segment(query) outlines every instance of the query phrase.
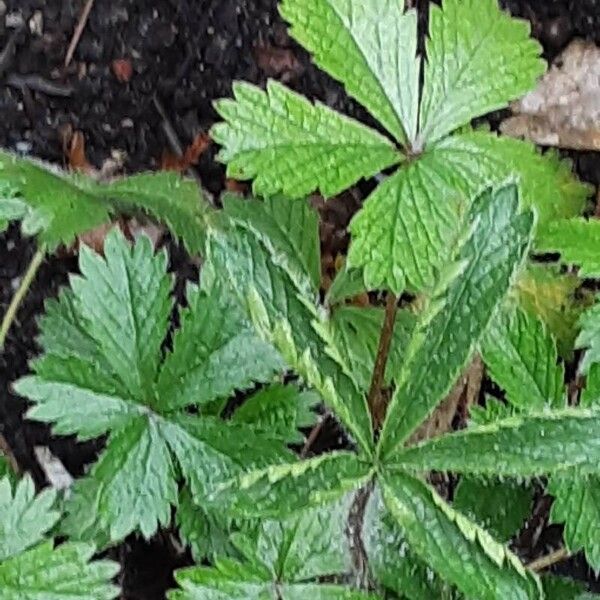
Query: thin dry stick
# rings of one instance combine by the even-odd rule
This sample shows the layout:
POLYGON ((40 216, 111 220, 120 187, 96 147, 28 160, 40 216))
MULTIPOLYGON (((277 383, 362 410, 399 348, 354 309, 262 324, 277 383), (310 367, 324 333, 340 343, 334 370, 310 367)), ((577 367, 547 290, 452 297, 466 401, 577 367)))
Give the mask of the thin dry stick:
POLYGON ((324 414, 316 424, 310 432, 300 453, 300 458, 306 458, 307 455, 310 449, 318 437, 323 427, 328 415, 324 414))
MULTIPOLYGON (((162 104, 158 98, 154 95, 153 102, 158 113, 162 120, 163 131, 164 131, 172 151, 178 156, 183 156, 183 146, 162 104)), ((201 178, 199 174, 194 168, 190 167, 187 171, 187 174, 195 179, 203 193, 205 197, 213 207, 215 203, 213 196, 203 186, 201 178)))
POLYGON ((378 428, 383 420, 382 389, 384 381, 385 370, 391 345, 397 309, 398 297, 394 294, 388 291, 386 302, 385 315, 383 324, 370 388, 368 396, 368 403, 372 418, 374 427, 378 428))
POLYGON ((18 288, 13 297, 0 326, 0 350, 3 349, 8 332, 15 318, 21 303, 28 291, 43 261, 46 251, 44 245, 37 250, 18 288))
POLYGON ((527 564, 527 567, 531 570, 538 572, 543 570, 557 563, 570 557, 570 554, 567 549, 563 547, 559 549, 537 559, 527 564))
POLYGON ((64 66, 68 67, 71 62, 82 35, 85 28, 95 0, 87 0, 75 29, 65 57, 64 66))

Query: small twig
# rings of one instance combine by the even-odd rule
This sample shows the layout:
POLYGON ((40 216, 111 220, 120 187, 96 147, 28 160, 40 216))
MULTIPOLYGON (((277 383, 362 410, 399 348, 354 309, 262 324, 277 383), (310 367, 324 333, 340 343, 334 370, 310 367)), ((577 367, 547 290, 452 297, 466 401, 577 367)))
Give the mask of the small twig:
POLYGON ((19 88, 26 88, 43 93, 50 96, 67 97, 71 96, 73 92, 72 86, 51 81, 44 78, 38 75, 21 75, 13 73, 6 78, 6 83, 12 87, 19 88))
POLYGON ((71 62, 82 35, 85 28, 95 0, 87 0, 75 29, 65 57, 64 66, 68 67, 71 62))
POLYGON ((527 564, 527 567, 531 570, 538 572, 543 570, 553 565, 570 557, 570 554, 567 549, 563 547, 546 555, 534 560, 527 564))
POLYGON ((0 350, 2 350, 9 330, 16 317, 18 310, 32 283, 43 261, 45 254, 45 247, 41 246, 37 251, 33 257, 23 278, 17 290, 14 295, 2 321, 0 328, 0 350))
POLYGON ((22 472, 15 457, 5 437, 0 433, 0 455, 4 457, 15 474, 19 475, 22 472))
POLYGON ((380 338, 379 345, 374 367, 373 374, 368 396, 368 403, 372 418, 373 424, 376 429, 382 424, 384 408, 382 401, 382 389, 384 381, 385 371, 392 340, 396 314, 397 310, 398 298, 392 292, 388 292, 386 302, 385 315, 380 338))
POLYGON ((328 415, 324 414, 315 425, 310 432, 300 453, 300 458, 304 459, 307 455, 312 446, 318 437, 323 427, 328 415))
MULTIPOLYGON (((183 156, 183 146, 176 131, 171 122, 162 104, 156 95, 153 98, 154 105, 158 113, 162 120, 162 126, 172 151, 179 157, 183 156)), ((201 178, 197 170, 192 167, 189 167, 186 172, 189 176, 195 179, 207 200, 213 206, 215 206, 215 202, 213 196, 203 186, 201 178)))

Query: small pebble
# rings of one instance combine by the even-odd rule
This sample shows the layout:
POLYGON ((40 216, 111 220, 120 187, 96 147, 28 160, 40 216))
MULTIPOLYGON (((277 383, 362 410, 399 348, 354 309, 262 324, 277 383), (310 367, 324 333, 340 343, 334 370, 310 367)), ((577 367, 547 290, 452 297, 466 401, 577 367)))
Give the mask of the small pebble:
POLYGON ((17 29, 23 26, 25 21, 21 13, 19 12, 13 12, 6 15, 5 23, 7 28, 17 29))
POLYGON ((28 24, 31 34, 37 36, 43 36, 43 14, 41 10, 37 10, 30 19, 28 24))

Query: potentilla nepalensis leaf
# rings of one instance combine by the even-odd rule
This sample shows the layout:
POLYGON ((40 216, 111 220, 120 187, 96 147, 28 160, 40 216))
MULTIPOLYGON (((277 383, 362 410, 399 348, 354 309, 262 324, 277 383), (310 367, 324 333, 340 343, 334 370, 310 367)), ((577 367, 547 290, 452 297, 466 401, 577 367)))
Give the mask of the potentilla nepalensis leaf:
POLYGON ((502 311, 491 323, 481 345, 483 359, 494 381, 505 391, 507 401, 518 409, 536 411, 542 410, 546 407, 561 408, 566 406, 566 394, 564 380, 564 366, 559 364, 555 342, 540 320, 518 310, 502 311))
POLYGON ((404 11, 404 0, 284 0, 280 5, 281 14, 291 25, 290 34, 312 54, 316 63, 331 75, 343 83, 346 90, 367 108, 399 142, 408 143, 414 141, 417 127, 420 60, 417 56, 417 15, 415 10, 404 11))
POLYGON ((540 229, 536 238, 535 248, 536 252, 560 253, 562 262, 568 265, 574 265, 579 267, 579 277, 594 278, 600 278, 600 219, 574 218, 554 221, 540 229))
POLYGON ((402 444, 445 397, 466 365, 480 339, 504 298, 526 255, 533 225, 532 213, 517 214, 518 199, 516 186, 508 186, 498 191, 487 191, 476 200, 471 209, 468 220, 473 226, 471 235, 461 249, 459 259, 464 265, 462 272, 455 276, 441 296, 441 300, 425 310, 416 326, 393 397, 390 403, 379 442, 379 454, 386 457, 402 444))
POLYGON ((101 600, 110 600, 119 596, 119 591, 110 581, 119 572, 119 565, 108 560, 96 561, 91 560, 95 550, 93 545, 67 542, 55 547, 51 539, 47 539, 47 533, 59 519, 60 513, 55 507, 56 494, 54 490, 46 490, 37 495, 31 478, 27 476, 14 485, 8 477, 0 478, 0 597, 7 600, 27 600, 52 598, 58 600, 86 600, 90 598, 101 600))
POLYGON ((260 381, 267 381, 283 368, 279 355, 254 335, 246 322, 217 294, 210 297, 192 285, 188 291, 188 308, 184 309, 172 351, 163 362, 162 349, 172 308, 171 280, 166 273, 166 254, 154 254, 150 241, 144 237, 131 246, 117 229, 107 235, 103 258, 83 248, 80 258, 81 276, 71 276, 71 287, 48 305, 48 312, 41 322, 43 354, 33 365, 36 374, 17 381, 14 389, 34 402, 29 417, 54 424, 55 433, 78 435, 81 440, 108 434, 106 447, 84 481, 75 486, 75 497, 68 503, 69 529, 82 539, 119 539, 138 529, 146 538, 171 520, 171 506, 177 505, 179 476, 187 481, 199 502, 220 480, 229 480, 244 467, 290 462, 292 455, 286 451, 280 438, 259 431, 255 426, 226 422, 213 417, 188 415, 182 408, 206 404, 260 381), (81 514, 87 502, 89 516, 81 514), (249 360, 249 351, 260 355, 249 360), (83 493, 85 503, 76 497, 83 493), (77 514, 82 525, 75 524, 77 514))
POLYGON ((430 5, 429 30, 426 46, 427 59, 421 105, 419 141, 423 144, 432 143, 479 116, 504 107, 534 87, 536 80, 545 72, 545 63, 540 57, 542 48, 539 43, 531 38, 529 23, 513 18, 499 8, 497 0, 444 0, 441 7, 430 5))
POLYGON ((539 581, 533 573, 527 572, 518 559, 510 550, 493 539, 489 533, 450 506, 430 487, 419 479, 407 474, 384 475, 383 494, 385 504, 402 529, 413 550, 445 579, 453 583, 468 597, 495 600, 499 598, 542 599, 543 595, 539 581))
POLYGON ((233 88, 235 100, 219 100, 216 105, 217 111, 225 121, 214 126, 211 132, 212 138, 223 146, 217 158, 227 164, 227 176, 240 180, 254 179, 253 190, 256 195, 271 196, 282 193, 286 196, 299 198, 318 190, 326 197, 333 196, 364 177, 370 177, 400 161, 401 155, 386 137, 360 123, 338 113, 320 103, 314 104, 277 82, 269 80, 266 92, 250 84, 236 83, 233 88))

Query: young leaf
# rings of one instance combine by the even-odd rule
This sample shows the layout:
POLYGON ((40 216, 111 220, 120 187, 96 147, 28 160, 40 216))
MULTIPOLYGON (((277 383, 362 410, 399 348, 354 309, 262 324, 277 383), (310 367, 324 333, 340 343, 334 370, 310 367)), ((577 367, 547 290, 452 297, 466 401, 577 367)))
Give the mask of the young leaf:
POLYGON ((398 386, 391 401, 380 439, 380 456, 386 456, 406 440, 446 395, 463 369, 505 295, 526 253, 534 219, 530 213, 517 215, 518 198, 516 186, 509 186, 497 191, 489 191, 481 195, 472 206, 469 220, 473 225, 471 236, 461 249, 459 257, 465 264, 464 271, 450 283, 444 297, 443 306, 435 308, 435 314, 424 314, 416 328, 402 371, 398 378, 398 386))
POLYGON ((453 508, 463 513, 488 531, 498 540, 506 542, 519 531, 531 513, 534 491, 532 487, 516 483, 512 481, 484 480, 471 477, 462 477, 455 490, 453 508))
MULTIPOLYGON (((208 394, 228 393, 238 384, 249 385, 253 378, 247 363, 242 370, 231 370, 226 387, 210 379, 193 382, 184 378, 184 388, 192 397, 181 396, 177 381, 171 380, 172 385, 157 385, 162 346, 171 310, 170 281, 166 274, 166 255, 154 255, 149 240, 142 237, 132 248, 116 229, 107 236, 103 259, 84 248, 79 256, 82 276, 72 277, 72 288, 51 305, 47 316, 42 322, 42 338, 45 354, 33 364, 37 375, 22 378, 15 386, 16 391, 35 402, 28 415, 32 418, 55 424, 55 433, 76 434, 83 439, 109 434, 106 448, 93 468, 83 489, 92 513, 78 529, 80 534, 98 538, 99 532, 108 531, 111 540, 119 539, 138 528, 147 538, 170 519, 170 506, 177 503, 177 472, 181 473, 199 499, 219 480, 230 478, 244 466, 269 464, 289 460, 289 455, 273 437, 260 435, 252 428, 211 419, 188 416, 176 408, 215 399, 208 394)), ((192 290, 190 300, 197 300, 196 309, 210 308, 214 321, 201 330, 185 321, 172 356, 177 355, 177 369, 189 368, 194 376, 198 349, 203 342, 215 350, 214 337, 231 330, 223 327, 215 334, 212 325, 225 321, 215 306, 207 307, 205 297, 192 290)), ((266 378, 265 370, 281 365, 276 355, 273 362, 261 364, 255 373, 257 379, 266 378)), ((243 322, 235 321, 235 313, 231 311, 229 327, 235 328, 234 335, 244 331, 243 322)), ((204 370, 203 377, 220 379, 222 372, 215 368, 204 370)), ((246 347, 237 351, 231 347, 229 364, 247 352, 246 347)), ((72 513, 81 515, 81 502, 73 502, 72 513)), ((246 336, 240 341, 251 344, 254 338, 246 336)))
POLYGON ((342 302, 347 299, 360 295, 369 290, 365 280, 363 269, 354 269, 349 267, 347 259, 342 269, 338 272, 326 294, 325 299, 327 305, 331 306, 342 302))
POLYGON ((415 10, 404 12, 404 0, 284 0, 280 6, 282 16, 291 23, 290 34, 311 53, 316 63, 331 75, 343 83, 346 90, 360 102, 402 143, 414 142, 416 134, 418 111, 418 88, 420 61, 417 57, 417 15, 415 10))
POLYGON ((543 599, 540 583, 534 575, 526 571, 516 556, 496 541, 484 530, 461 514, 455 511, 430 487, 421 481, 407 474, 386 474, 383 481, 383 494, 386 505, 404 532, 412 549, 445 579, 453 583, 467 596, 484 600, 502 598, 543 599))
POLYGON ((319 290, 321 281, 319 222, 318 213, 309 205, 306 199, 268 198, 263 202, 247 201, 232 195, 225 195, 222 199, 224 210, 230 217, 244 226, 251 228, 256 236, 285 254, 299 272, 303 272, 309 279, 316 294, 319 290))
POLYGON ((281 352, 288 365, 300 374, 323 395, 326 403, 331 407, 363 449, 367 451, 372 448, 371 422, 365 397, 339 353, 332 345, 334 341, 328 335, 327 324, 304 275, 294 268, 295 262, 267 240, 255 236, 252 229, 233 229, 231 225, 222 231, 213 230, 209 243, 208 264, 205 268, 204 278, 220 280, 224 288, 233 290, 239 301, 247 310, 259 334, 281 352))
POLYGON ((339 498, 348 492, 359 488, 372 477, 373 471, 372 466, 359 460, 355 454, 344 452, 333 452, 302 461, 270 466, 247 471, 220 485, 209 499, 214 506, 226 506, 233 516, 243 518, 266 517, 276 518, 285 516, 311 506, 316 506, 327 503, 339 498))
POLYGON ((512 406, 502 402, 490 395, 486 395, 485 406, 472 406, 470 410, 470 423, 477 425, 486 425, 495 423, 498 421, 512 417, 516 411, 512 406))
POLYGON ((77 235, 95 227, 109 220, 110 205, 99 198, 90 190, 94 185, 82 178, 71 177, 52 170, 42 163, 0 151, 0 220, 11 220, 15 218, 23 218, 23 232, 28 235, 38 235, 39 240, 51 251, 61 244, 70 244, 77 235))
POLYGON ((7 600, 23 600, 49 598, 60 600, 86 600, 90 598, 101 600, 111 600, 119 595, 118 589, 109 582, 119 572, 119 565, 110 561, 91 561, 95 548, 88 544, 67 543, 54 547, 52 542, 45 539, 46 534, 59 518, 59 512, 53 509, 56 493, 49 489, 36 496, 33 482, 28 476, 13 486, 7 477, 0 480, 0 597, 7 600))
POLYGON ((211 219, 210 208, 195 180, 182 178, 178 173, 168 172, 159 172, 155 173, 143 173, 116 180, 100 188, 99 192, 111 199, 112 203, 123 212, 144 211, 158 221, 166 224, 174 235, 183 242, 191 254, 203 254, 206 231, 211 219))
POLYGON ((420 117, 421 124, 419 138, 424 143, 432 143, 474 118, 506 106, 509 101, 521 96, 534 87, 536 80, 545 72, 545 62, 540 59, 541 45, 529 37, 530 27, 527 22, 512 18, 498 7, 497 0, 444 0, 441 8, 431 4, 429 22, 429 34, 426 47, 427 59, 420 117))
POLYGON ((233 88, 235 100, 221 100, 216 103, 217 112, 225 121, 214 126, 211 132, 212 138, 223 146, 217 158, 227 164, 227 172, 230 177, 243 180, 254 178, 253 189, 255 194, 267 197, 281 193, 288 197, 301 198, 318 189, 326 197, 330 197, 349 187, 361 178, 372 176, 400 161, 401 155, 389 140, 372 129, 338 113, 320 103, 314 105, 301 96, 271 79, 265 92, 250 84, 236 83, 233 88))
POLYGON ((517 309, 516 312, 503 311, 493 320, 482 342, 482 356, 492 378, 506 393, 506 400, 518 409, 540 411, 547 407, 559 409, 566 406, 563 364, 558 364, 557 350, 553 339, 539 320, 517 309))
POLYGON ((287 444, 304 444, 304 436, 299 432, 299 428, 308 428, 314 426, 316 419, 316 413, 312 410, 320 401, 318 394, 309 391, 301 393, 295 385, 287 385, 275 384, 256 393, 246 400, 235 412, 232 417, 232 422, 243 423, 254 426, 257 430, 262 431, 280 439, 287 444))
POLYGON ((575 218, 551 222, 539 230, 534 249, 539 252, 561 253, 561 259, 565 264, 579 266, 579 277, 591 277, 596 278, 600 277, 600 219, 593 219, 575 218))
POLYGON ((578 329, 577 322, 586 303, 576 301, 575 291, 580 287, 580 280, 574 274, 562 274, 555 265, 530 264, 520 275, 513 291, 521 308, 531 316, 536 316, 542 320, 557 342, 558 350, 560 356, 567 359, 571 358, 578 329))
POLYGON ((573 469, 581 476, 600 473, 600 409, 568 409, 527 414, 523 417, 512 417, 492 424, 443 435, 398 452, 392 459, 395 465, 404 469, 452 471, 473 475, 528 477, 546 474, 564 474, 573 469))
MULTIPOLYGON (((342 306, 333 310, 331 318, 331 328, 335 345, 343 356, 361 389, 366 393, 369 389, 379 342, 384 316, 383 309, 372 307, 361 308, 350 306, 342 306)), ((399 310, 396 315, 393 338, 386 368, 385 385, 389 384, 400 371, 405 349, 409 342, 415 323, 415 316, 407 310, 399 310)))

